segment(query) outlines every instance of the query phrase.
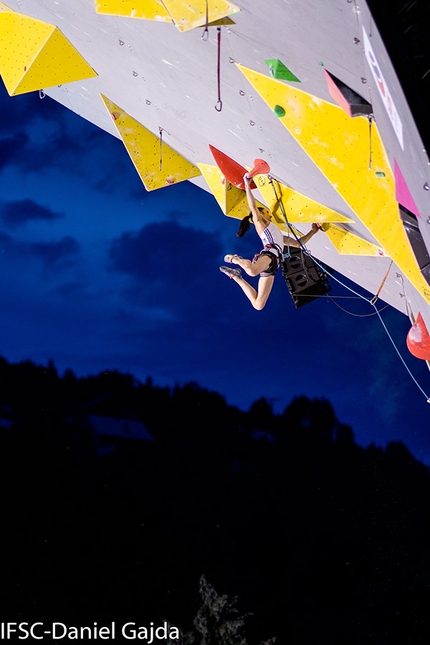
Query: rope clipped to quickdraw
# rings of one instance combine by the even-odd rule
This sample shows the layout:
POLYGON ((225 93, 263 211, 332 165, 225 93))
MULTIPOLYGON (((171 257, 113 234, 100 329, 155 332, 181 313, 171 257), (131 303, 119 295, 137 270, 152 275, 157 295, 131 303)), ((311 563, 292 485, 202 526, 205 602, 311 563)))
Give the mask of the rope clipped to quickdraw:
POLYGON ((209 20, 208 17, 208 0, 206 0, 206 10, 205 23, 205 27, 203 33, 201 37, 202 40, 207 41, 208 39, 209 34, 208 25, 209 20))
POLYGON ((387 270, 383 279, 377 292, 374 296, 370 301, 370 304, 374 306, 376 303, 378 299, 380 293, 385 283, 393 263, 392 259, 391 262, 387 270))
POLYGON ((217 45, 218 49, 217 60, 217 72, 218 94, 218 98, 217 102, 215 106, 216 111, 221 112, 222 109, 221 90, 220 63, 221 51, 221 27, 217 27, 217 45))
POLYGON ((160 144, 159 149, 159 170, 162 171, 162 137, 163 127, 162 129, 159 125, 159 140, 160 144))

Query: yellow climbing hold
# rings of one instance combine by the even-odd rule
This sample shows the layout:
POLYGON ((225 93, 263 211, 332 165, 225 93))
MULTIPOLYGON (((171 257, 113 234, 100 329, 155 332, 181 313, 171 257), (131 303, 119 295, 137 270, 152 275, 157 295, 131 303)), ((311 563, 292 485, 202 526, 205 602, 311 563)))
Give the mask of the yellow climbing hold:
POLYGON ((7 90, 11 96, 97 76, 95 72, 75 48, 56 26, 6 9, 2 3, 0 14, 0 39, 1 43, 0 72, 7 90))
POLYGON ((102 100, 113 119, 118 132, 147 191, 154 190, 195 177, 201 174, 199 169, 185 158, 164 142, 162 142, 160 152, 160 137, 154 134, 146 128, 107 98, 101 95, 102 100))

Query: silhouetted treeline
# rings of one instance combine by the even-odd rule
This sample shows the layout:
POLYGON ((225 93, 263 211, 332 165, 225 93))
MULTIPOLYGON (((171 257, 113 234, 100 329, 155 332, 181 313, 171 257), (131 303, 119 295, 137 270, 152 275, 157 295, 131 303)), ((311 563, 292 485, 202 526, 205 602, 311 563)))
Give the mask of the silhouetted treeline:
POLYGON ((29 362, 13 366, 0 358, 0 432, 2 621, 56 620, 75 625, 131 621, 144 625, 166 619, 188 631, 199 606, 198 584, 202 574, 221 593, 239 597, 239 611, 254 613, 247 622, 250 645, 277 636, 277 643, 323 645, 414 644, 430 632, 430 473, 401 443, 393 442, 386 449, 356 446, 351 428, 338 421, 329 401, 296 397, 281 415, 275 415, 265 398, 255 402, 247 413, 228 405, 223 397, 192 384, 166 389, 114 371, 79 380, 69 371, 60 379, 53 365, 38 367, 29 362), (111 437, 104 448, 86 421, 92 415, 141 421, 156 440, 146 441, 111 437))

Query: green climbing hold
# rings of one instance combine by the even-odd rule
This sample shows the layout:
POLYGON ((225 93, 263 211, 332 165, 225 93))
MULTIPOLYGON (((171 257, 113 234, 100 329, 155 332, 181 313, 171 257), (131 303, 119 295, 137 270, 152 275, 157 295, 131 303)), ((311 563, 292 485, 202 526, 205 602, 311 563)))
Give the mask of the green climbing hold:
POLYGON ((269 59, 264 61, 269 69, 271 76, 276 79, 281 80, 286 80, 290 81, 299 82, 301 81, 278 59, 269 59))
POLYGON ((381 178, 385 177, 385 173, 383 172, 376 172, 375 174, 377 178, 381 178))
POLYGON ((275 105, 274 108, 274 113, 275 113, 277 117, 281 118, 281 117, 285 116, 286 113, 284 108, 283 107, 279 105, 275 105))

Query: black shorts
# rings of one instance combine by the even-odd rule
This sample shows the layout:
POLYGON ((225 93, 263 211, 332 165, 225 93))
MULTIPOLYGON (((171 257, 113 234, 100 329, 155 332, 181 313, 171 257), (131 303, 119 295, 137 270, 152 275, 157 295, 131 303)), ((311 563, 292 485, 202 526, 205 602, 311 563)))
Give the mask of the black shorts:
POLYGON ((260 273, 260 277, 265 277, 274 276, 279 268, 279 258, 273 253, 264 249, 253 257, 252 263, 254 263, 261 257, 267 256, 272 260, 268 268, 264 272, 260 273))

